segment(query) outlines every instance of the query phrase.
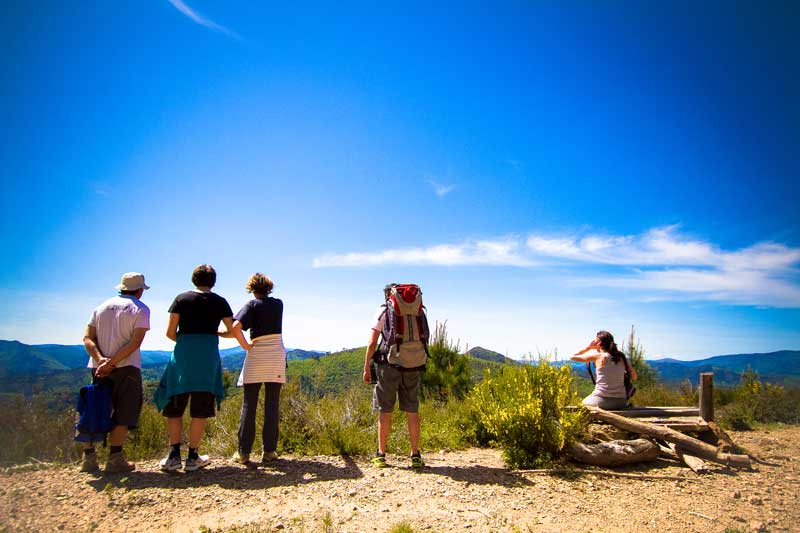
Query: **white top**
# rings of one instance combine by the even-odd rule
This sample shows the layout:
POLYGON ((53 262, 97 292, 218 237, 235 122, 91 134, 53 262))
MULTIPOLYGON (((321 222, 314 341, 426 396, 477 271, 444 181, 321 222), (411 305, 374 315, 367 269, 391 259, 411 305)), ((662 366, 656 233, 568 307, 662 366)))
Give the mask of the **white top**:
POLYGON ((614 364, 610 355, 606 353, 603 353, 604 361, 602 366, 596 363, 596 383, 593 395, 609 398, 626 398, 626 393, 624 383, 625 363, 621 360, 614 364))
POLYGON ((246 353, 243 367, 236 386, 253 383, 286 383, 286 353, 281 334, 272 334, 257 337, 252 340, 254 347, 246 353))
POLYGON ((386 316, 386 306, 382 305, 378 307, 378 308, 371 322, 371 328, 379 332, 382 332, 385 326, 386 316))
MULTIPOLYGON (((104 302, 93 311, 89 321, 89 325, 95 327, 97 332, 97 345, 103 357, 111 357, 131 340, 135 329, 140 328, 150 330, 150 309, 138 299, 132 296, 124 295, 118 295, 104 302)), ((116 367, 129 366, 141 368, 141 352, 139 347, 125 359, 116 364, 116 367)), ((87 367, 92 369, 97 366, 94 360, 90 356, 87 367)))

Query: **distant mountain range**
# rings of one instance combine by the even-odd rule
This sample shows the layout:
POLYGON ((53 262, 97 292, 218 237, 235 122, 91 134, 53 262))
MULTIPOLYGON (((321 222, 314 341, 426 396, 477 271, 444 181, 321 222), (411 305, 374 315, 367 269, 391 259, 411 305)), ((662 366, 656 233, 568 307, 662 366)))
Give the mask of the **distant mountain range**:
MULTIPOLYGON (((77 378, 84 380, 87 356, 82 345, 69 346, 52 344, 29 345, 16 341, 0 340, 0 392, 29 392, 36 390, 45 390, 56 384, 67 386, 77 378)), ((693 361, 684 361, 673 359, 647 360, 656 369, 660 380, 672 384, 687 380, 697 382, 700 372, 714 372, 716 384, 728 386, 738 384, 741 372, 749 367, 758 373, 763 380, 790 386, 800 386, 800 351, 783 351, 768 353, 721 355, 693 361)), ((289 375, 303 375, 310 372, 336 375, 328 386, 333 386, 333 381, 360 379, 364 351, 363 347, 331 354, 325 352, 291 349, 286 352, 290 362, 289 375)), ((480 347, 474 347, 467 352, 471 357, 474 380, 479 380, 486 368, 506 364, 520 363, 497 352, 480 347)), ((171 355, 169 351, 152 351, 144 350, 142 356, 145 379, 156 379, 171 355)), ((245 350, 236 347, 220 350, 223 366, 230 371, 238 371, 243 363, 245 350)), ((584 364, 572 363, 577 375, 584 376, 584 364)))
MULTIPOLYGON (((40 375, 86 367, 89 358, 82 345, 59 345, 53 344, 29 345, 16 341, 0 340, 0 379, 21 375, 40 375)), ((219 351, 226 369, 237 369, 242 367, 245 353, 239 346, 219 351)), ((162 365, 169 361, 172 351, 141 350, 143 368, 162 365)), ((302 350, 298 349, 287 349, 287 357, 289 361, 319 357, 328 352, 302 350)))
MULTIPOLYGON (((749 368, 758 373, 761 380, 788 386, 800 386, 800 351, 783 350, 769 353, 736 354, 715 356, 699 360, 685 361, 670 358, 647 360, 647 363, 657 371, 659 380, 672 385, 688 380, 693 383, 699 383, 699 373, 713 372, 715 385, 732 386, 739 383, 742 372, 749 368)), ((587 375, 584 363, 571 363, 577 375, 587 375)))
POLYGON ((677 382, 688 379, 696 383, 699 373, 706 372, 714 372, 714 382, 724 385, 738 384, 742 372, 749 368, 757 372, 762 380, 769 382, 792 386, 800 386, 800 351, 783 350, 768 353, 733 354, 715 356, 699 360, 685 361, 670 358, 647 361, 650 365, 656 369, 660 380, 668 382, 677 382))

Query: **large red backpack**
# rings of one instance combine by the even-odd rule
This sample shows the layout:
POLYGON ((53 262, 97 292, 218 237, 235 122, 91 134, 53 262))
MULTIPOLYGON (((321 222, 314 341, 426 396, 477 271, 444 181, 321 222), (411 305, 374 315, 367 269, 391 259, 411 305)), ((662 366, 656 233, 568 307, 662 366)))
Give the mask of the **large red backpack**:
POLYGON ((419 370, 424 369, 428 354, 429 327, 422 299, 422 292, 418 285, 411 284, 401 284, 393 286, 386 302, 385 319, 380 352, 382 361, 403 370, 419 370))

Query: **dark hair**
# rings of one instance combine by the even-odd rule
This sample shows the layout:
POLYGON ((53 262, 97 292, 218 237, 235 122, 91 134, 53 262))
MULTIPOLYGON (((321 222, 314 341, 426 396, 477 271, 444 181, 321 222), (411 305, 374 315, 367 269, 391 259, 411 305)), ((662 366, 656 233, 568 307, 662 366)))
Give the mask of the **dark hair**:
POLYGON ((397 286, 397 283, 388 283, 384 288, 384 296, 387 301, 393 287, 397 286))
POLYGON ((246 285, 246 290, 251 293, 264 295, 265 296, 271 293, 274 287, 273 281, 268 277, 261 273, 254 273, 249 279, 246 285))
POLYGON ((135 296, 141 289, 138 289, 134 290, 119 290, 119 294, 125 296, 135 296))
POLYGON ((211 288, 215 285, 216 279, 216 273, 212 266, 207 264, 203 264, 198 266, 193 270, 191 279, 193 284, 197 287, 206 287, 211 288))
POLYGON ((596 336, 600 343, 600 344, 604 351, 610 354, 613 363, 617 363, 624 358, 624 354, 618 348, 615 342, 612 334, 606 331, 599 331, 596 336))

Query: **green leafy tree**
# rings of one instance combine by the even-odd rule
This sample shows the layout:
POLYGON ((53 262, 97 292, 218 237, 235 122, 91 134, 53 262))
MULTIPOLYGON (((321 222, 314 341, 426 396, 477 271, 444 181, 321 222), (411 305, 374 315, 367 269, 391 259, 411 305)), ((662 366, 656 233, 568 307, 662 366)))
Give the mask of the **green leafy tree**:
POLYGON ((636 370, 638 376, 637 387, 643 389, 652 387, 656 385, 658 380, 658 371, 648 364, 645 359, 645 351, 636 335, 635 327, 632 325, 630 334, 627 340, 623 341, 621 349, 626 354, 631 364, 636 370))
POLYGON ((453 342, 448 338, 446 322, 436 323, 432 338, 428 347, 429 357, 426 363, 426 368, 422 380, 422 392, 424 397, 443 402, 452 397, 463 400, 471 385, 471 367, 468 355, 460 354, 459 341, 453 342))

